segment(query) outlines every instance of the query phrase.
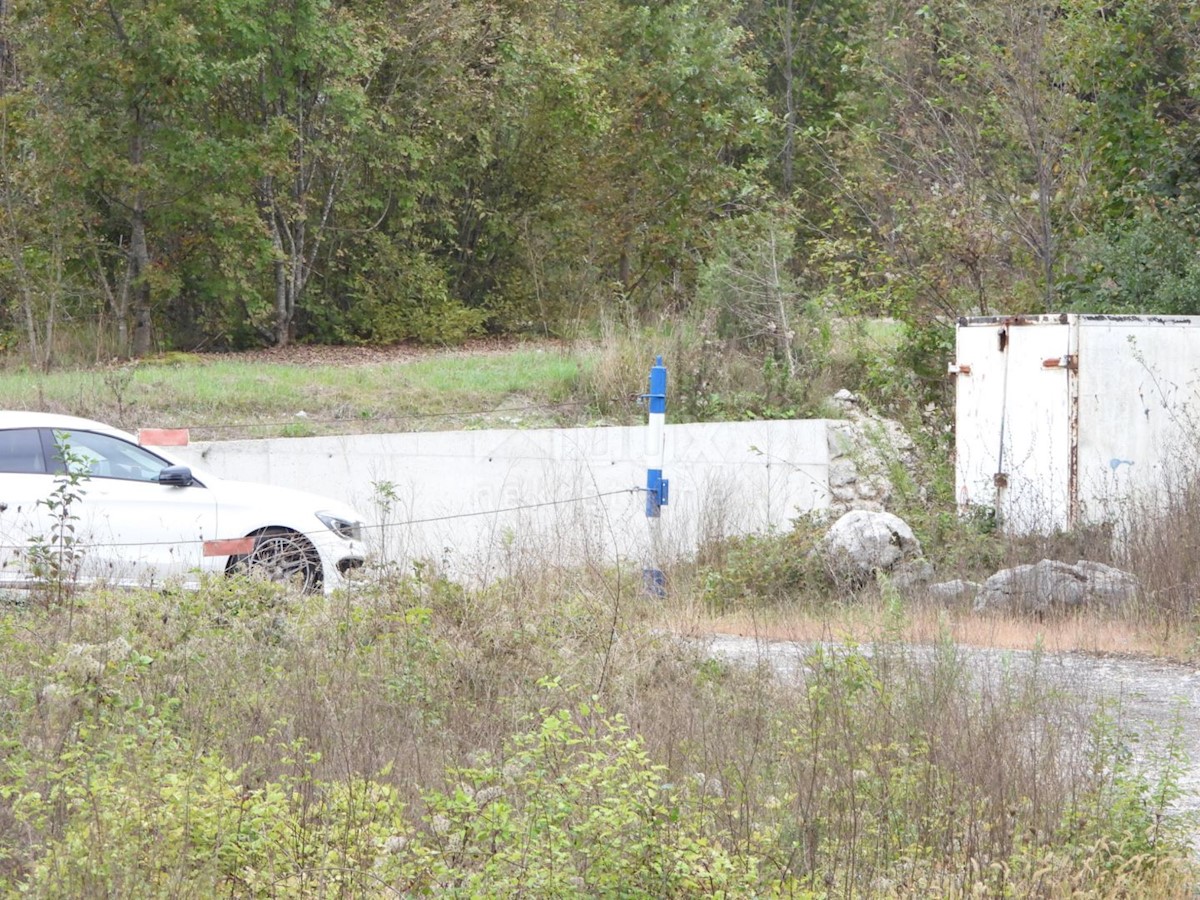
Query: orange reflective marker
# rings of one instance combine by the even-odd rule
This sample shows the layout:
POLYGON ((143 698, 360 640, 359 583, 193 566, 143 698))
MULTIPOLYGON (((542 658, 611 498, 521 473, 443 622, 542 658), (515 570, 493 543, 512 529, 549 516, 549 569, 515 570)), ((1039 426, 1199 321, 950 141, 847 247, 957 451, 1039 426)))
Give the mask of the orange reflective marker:
POLYGON ((249 554, 254 550, 255 542, 255 537, 243 537, 245 538, 223 539, 205 541, 203 545, 203 553, 204 557, 239 555, 249 554))
POLYGON ((138 444, 145 446, 158 446, 162 447, 183 446, 189 446, 189 429, 140 429, 138 433, 138 444))

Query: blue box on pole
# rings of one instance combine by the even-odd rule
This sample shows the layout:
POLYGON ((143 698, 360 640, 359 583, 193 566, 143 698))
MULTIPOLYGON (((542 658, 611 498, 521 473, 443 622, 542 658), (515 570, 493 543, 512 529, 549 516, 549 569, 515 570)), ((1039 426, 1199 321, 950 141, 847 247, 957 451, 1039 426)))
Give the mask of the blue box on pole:
POLYGON ((643 571, 643 585, 645 593, 651 597, 662 598, 666 597, 666 589, 665 576, 662 570, 651 568, 645 568, 643 571))

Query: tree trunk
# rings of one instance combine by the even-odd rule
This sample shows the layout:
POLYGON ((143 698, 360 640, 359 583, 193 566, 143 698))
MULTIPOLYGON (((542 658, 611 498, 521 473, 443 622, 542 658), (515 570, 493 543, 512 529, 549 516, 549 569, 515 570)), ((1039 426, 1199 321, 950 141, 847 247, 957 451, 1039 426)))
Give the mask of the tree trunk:
POLYGON ((777 251, 777 243, 773 234, 770 239, 770 281, 768 285, 768 296, 773 295, 778 320, 777 341, 778 350, 785 358, 790 379, 795 379, 797 375, 797 366, 793 346, 794 335, 790 324, 787 306, 788 292, 782 278, 777 251))
POLYGON ((16 79, 15 67, 11 45, 7 37, 10 30, 9 22, 11 13, 9 0, 0 0, 0 95, 4 95, 15 85, 16 79))
POLYGON ((1039 187, 1038 205, 1041 233, 1045 312, 1052 313, 1056 304, 1055 295, 1055 273, 1057 250, 1051 202, 1051 194, 1055 187, 1051 171, 1051 162, 1041 155, 1037 160, 1039 187))
POLYGON ((272 336, 274 344, 279 347, 287 346, 290 340, 292 319, 294 310, 294 299, 289 271, 288 256, 285 252, 278 222, 272 214, 272 241, 276 256, 274 267, 275 292, 273 332, 272 336))
POLYGON ((133 287, 131 304, 134 321, 131 351, 133 357, 138 358, 145 356, 150 352, 152 335, 150 305, 151 297, 150 285, 146 279, 149 268, 149 256, 146 240, 145 214, 140 195, 135 202, 131 225, 130 263, 133 287))
MULTIPOLYGON (((134 320, 131 353, 134 358, 147 356, 151 348, 151 288, 148 281, 149 269, 149 254, 146 236, 146 218, 145 201, 141 191, 137 189, 133 202, 131 213, 130 263, 132 291, 131 304, 134 320)), ((130 148, 130 161, 135 172, 139 170, 143 162, 142 127, 142 115, 140 107, 133 111, 134 125, 130 148)))
POLYGON ((129 312, 131 287, 130 279, 131 275, 130 267, 126 265, 120 288, 111 298, 113 312, 117 325, 117 344, 119 352, 124 358, 130 354, 129 312))
POLYGON ((289 342, 291 330, 291 307, 289 285, 287 274, 287 264, 282 260, 275 262, 275 320, 273 334, 274 345, 280 347, 286 346, 289 342))
POLYGON ((795 104, 795 94, 796 25, 795 4, 794 0, 787 0, 785 18, 782 29, 784 59, 781 66, 785 89, 785 113, 784 117, 785 133, 781 164, 781 180, 785 195, 791 196, 794 180, 795 138, 798 127, 798 116, 795 104))

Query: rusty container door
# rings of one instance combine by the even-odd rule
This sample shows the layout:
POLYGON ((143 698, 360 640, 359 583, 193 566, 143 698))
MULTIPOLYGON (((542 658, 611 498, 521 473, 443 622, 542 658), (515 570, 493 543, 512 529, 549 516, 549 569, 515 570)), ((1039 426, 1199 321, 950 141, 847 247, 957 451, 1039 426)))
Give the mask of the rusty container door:
POLYGON ((993 511, 1004 530, 1013 533, 1044 533, 1073 526, 1078 502, 1076 480, 1078 449, 1078 323, 1074 317, 1066 316, 963 318, 957 327, 956 358, 950 369, 956 376, 956 490, 960 514, 981 509, 993 511))
POLYGON ((1083 521, 1090 523, 1120 523, 1126 531, 1151 510, 1164 511, 1170 498, 1191 490, 1197 467, 1197 447, 1200 442, 1200 317, 1120 316, 1080 315, 1080 367, 1079 373, 1081 420, 1079 483, 1083 521))

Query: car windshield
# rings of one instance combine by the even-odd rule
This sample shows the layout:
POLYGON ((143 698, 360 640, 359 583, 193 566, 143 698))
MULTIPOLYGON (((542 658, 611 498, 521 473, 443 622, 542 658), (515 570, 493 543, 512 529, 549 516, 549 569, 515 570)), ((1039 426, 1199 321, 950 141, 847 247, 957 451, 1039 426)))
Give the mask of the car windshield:
POLYGON ((59 449, 55 462, 56 471, 61 472, 65 469, 63 460, 68 459, 75 463, 81 472, 91 477, 120 479, 153 482, 158 480, 159 474, 169 463, 139 446, 115 437, 87 431, 55 431, 55 442, 59 449))

